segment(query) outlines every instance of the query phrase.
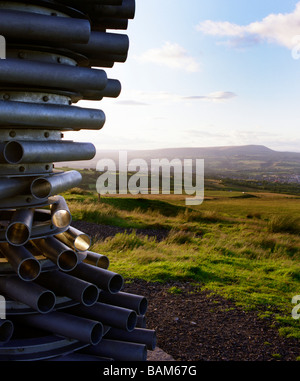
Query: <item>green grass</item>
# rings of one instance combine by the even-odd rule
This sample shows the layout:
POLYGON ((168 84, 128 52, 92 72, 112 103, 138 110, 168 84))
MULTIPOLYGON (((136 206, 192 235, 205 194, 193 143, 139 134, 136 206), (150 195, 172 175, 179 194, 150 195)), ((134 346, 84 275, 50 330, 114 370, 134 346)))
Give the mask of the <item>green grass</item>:
MULTIPOLYGON (((198 207, 186 208, 183 197, 175 196, 160 196, 104 197, 100 203, 93 194, 80 195, 66 194, 73 218, 136 229, 143 227, 165 229, 170 232, 160 243, 153 238, 138 235, 137 232, 118 234, 103 241, 98 241, 93 244, 92 250, 108 256, 110 260, 110 269, 121 274, 126 279, 140 279, 163 282, 173 280, 194 282, 202 288, 230 299, 243 308, 255 310, 261 318, 268 319, 278 326, 281 335, 300 338, 300 320, 292 319, 291 312, 294 306, 291 302, 293 295, 300 295, 300 232, 298 228, 298 220, 294 216, 300 215, 300 198, 266 193, 253 194, 251 198, 243 197, 244 193, 221 191, 207 191, 204 203, 198 207)), ((175 293, 181 290, 175 289, 169 291, 175 293)))
POLYGON ((268 224, 268 227, 269 231, 276 233, 283 232, 291 233, 300 234, 300 217, 298 216, 285 215, 281 216, 273 216, 270 220, 268 224))

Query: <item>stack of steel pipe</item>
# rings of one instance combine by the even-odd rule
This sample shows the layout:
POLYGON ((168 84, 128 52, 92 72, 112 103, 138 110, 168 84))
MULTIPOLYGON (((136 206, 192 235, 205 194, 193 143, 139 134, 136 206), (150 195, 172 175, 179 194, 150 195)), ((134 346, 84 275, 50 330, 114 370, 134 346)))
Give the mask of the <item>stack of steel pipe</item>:
POLYGON ((103 97, 118 97, 122 88, 118 79, 110 79, 103 68, 110 68, 117 62, 126 62, 130 42, 126 34, 110 31, 126 29, 135 12, 135 0, 31 0, 25 1, 0 1, 0 33, 6 40, 6 59, 0 59, 0 294, 5 300, 5 318, 0 319, 0 361, 75 360, 147 360, 147 350, 155 348, 155 331, 147 329, 141 324, 147 308, 147 300, 142 296, 123 292, 124 280, 122 276, 109 270, 109 259, 105 256, 91 251, 91 237, 73 227, 71 213, 61 193, 80 184, 81 178, 80 172, 56 170, 53 163, 92 159, 96 151, 94 145, 88 142, 80 143, 64 140, 63 132, 87 129, 99 131, 105 123, 105 114, 98 108, 85 108, 74 105, 81 100, 101 101, 103 97))

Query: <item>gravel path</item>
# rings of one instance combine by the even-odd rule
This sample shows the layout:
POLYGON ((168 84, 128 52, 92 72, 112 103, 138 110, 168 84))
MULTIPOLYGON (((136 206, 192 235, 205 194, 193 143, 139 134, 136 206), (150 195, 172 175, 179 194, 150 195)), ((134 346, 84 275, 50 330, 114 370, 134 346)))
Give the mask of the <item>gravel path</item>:
MULTIPOLYGON (((300 354, 300 341, 296 339, 288 339, 280 336, 277 329, 271 326, 271 320, 259 319, 254 312, 246 312, 242 309, 235 306, 233 302, 209 294, 196 288, 188 283, 171 283, 167 284, 149 283, 140 280, 136 280, 126 285, 124 290, 146 296, 149 304, 146 315, 147 329, 156 329, 157 337, 157 346, 176 361, 295 361, 300 354), (182 294, 169 294, 168 289, 174 285, 182 290, 182 294)), ((160 357, 159 352, 153 356, 160 357)))

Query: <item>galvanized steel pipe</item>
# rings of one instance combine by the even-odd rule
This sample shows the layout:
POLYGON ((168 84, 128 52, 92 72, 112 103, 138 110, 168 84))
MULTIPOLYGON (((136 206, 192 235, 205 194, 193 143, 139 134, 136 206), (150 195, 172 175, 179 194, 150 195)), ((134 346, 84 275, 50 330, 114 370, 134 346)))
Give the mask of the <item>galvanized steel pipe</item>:
POLYGON ((95 146, 91 143, 78 143, 70 141, 48 141, 47 143, 34 141, 15 141, 13 140, 6 143, 3 150, 3 156, 7 163, 13 164, 26 163, 33 163, 37 162, 41 163, 54 162, 84 160, 91 160, 95 155, 96 151, 95 146))
POLYGON ((124 281, 123 277, 121 275, 111 271, 85 263, 79 263, 75 268, 70 274, 85 280, 94 284, 101 289, 109 292, 112 294, 119 292, 122 289, 124 281))
POLYGON ((28 209, 19 209, 14 212, 10 223, 6 231, 6 237, 8 242, 13 245, 17 246, 21 246, 25 244, 30 239, 32 227, 34 216, 34 208, 28 209))
POLYGON ((108 269, 110 263, 109 258, 105 255, 97 253, 91 251, 87 251, 86 253, 86 257, 84 261, 85 263, 96 266, 96 267, 100 267, 104 269, 108 269))
POLYGON ((83 252, 87 251, 90 248, 91 244, 91 239, 88 235, 81 231, 71 226, 66 230, 66 231, 57 235, 56 236, 57 239, 67 245, 78 251, 83 252))
POLYGON ((103 334, 103 327, 101 323, 90 319, 87 319, 71 315, 64 312, 53 311, 53 312, 46 314, 34 314, 23 316, 21 322, 25 324, 58 334, 68 338, 74 338, 85 343, 95 345, 101 341, 103 334))
POLYGON ((8 261, 21 280, 26 281, 31 281, 37 278, 41 271, 41 266, 38 260, 23 246, 13 246, 6 242, 2 242, 4 243, 0 243, 0 252, 8 261))
POLYGON ((105 303, 122 307, 134 310, 139 315, 145 315, 148 305, 147 299, 143 296, 119 291, 119 292, 114 294, 102 290, 99 295, 99 301, 105 303))
POLYGON ((57 194, 71 188, 75 187, 81 183, 82 177, 80 173, 76 171, 72 170, 72 171, 63 172, 61 173, 46 177, 39 177, 33 180, 31 184, 31 192, 34 197, 38 199, 43 199, 57 194))
POLYGON ((44 287, 53 291, 57 295, 66 296, 86 306, 91 306, 95 304, 98 300, 99 290, 95 285, 62 272, 58 270, 53 270, 55 271, 44 272, 39 275, 36 282, 44 287))
POLYGON ((97 302, 90 307, 79 305, 72 307, 68 308, 67 311, 72 314, 92 319, 99 321, 104 325, 110 326, 123 329, 130 332, 135 328, 137 320, 137 314, 132 310, 97 302))
POLYGON ((78 257, 75 251, 74 251, 64 244, 53 237, 48 237, 46 238, 42 238, 30 241, 45 257, 49 258, 52 262, 56 264, 59 269, 63 271, 70 271, 77 267, 78 261, 78 257))
POLYGON ((88 20, 80 19, 76 19, 68 17, 56 17, 39 14, 31 12, 25 12, 14 10, 0 9, 0 34, 8 38, 23 40, 59 42, 63 41, 73 43, 88 43, 91 29, 88 20))
POLYGON ((44 288, 32 282, 26 282, 15 276, 9 277, 0 277, 0 288, 1 294, 7 296, 25 304, 31 307, 36 311, 42 314, 46 314, 53 310, 56 300, 55 294, 51 291, 44 288))
POLYGON ((13 101, 6 101, 0 100, 0 127, 4 128, 24 128, 39 129, 72 130, 76 131, 82 129, 100 130, 103 126, 105 122, 105 116, 103 111, 94 109, 85 109, 80 107, 50 104, 33 103, 29 103, 13 101))
POLYGON ((51 214, 51 218, 53 225, 54 225, 59 228, 65 228, 69 226, 71 224, 72 220, 72 216, 70 212, 69 208, 65 200, 62 196, 56 196, 51 199, 55 202, 50 206, 51 214))
POLYGON ((136 343, 145 344, 148 350, 154 350, 156 346, 156 332, 157 331, 148 329, 140 328, 135 328, 133 331, 129 332, 128 331, 112 327, 108 332, 105 337, 108 339, 117 340, 128 342, 132 342, 136 343))
POLYGON ((0 238, 0 291, 8 300, 8 314, 11 320, 0 321, 0 360, 15 359, 38 360, 56 357, 62 354, 71 353, 70 358, 76 357, 74 353, 87 345, 98 350, 97 359, 106 358, 138 361, 146 359, 147 347, 153 349, 155 345, 155 333, 150 330, 140 330, 135 328, 148 307, 145 297, 121 292, 124 282, 121 275, 108 270, 109 257, 90 251, 92 237, 72 227, 72 215, 61 193, 80 184, 82 177, 77 170, 61 171, 54 169, 54 163, 81 160, 91 160, 96 155, 96 147, 90 143, 80 143, 64 140, 62 132, 88 129, 98 131, 103 127, 106 119, 104 112, 98 108, 86 108, 73 105, 82 100, 99 101, 105 97, 117 98, 122 90, 120 80, 108 78, 103 68, 113 67, 116 62, 125 62, 128 56, 129 40, 128 35, 112 32, 107 29, 125 30, 135 13, 135 0, 67 0, 49 1, 35 0, 34 2, 8 1, 0 3, 0 34, 6 38, 6 60, 0 60, 0 211, 1 215, 0 238), (17 340, 11 336, 13 326, 17 327, 17 334, 25 326, 40 329, 48 336, 17 340), (112 339, 105 338, 111 328, 112 339))

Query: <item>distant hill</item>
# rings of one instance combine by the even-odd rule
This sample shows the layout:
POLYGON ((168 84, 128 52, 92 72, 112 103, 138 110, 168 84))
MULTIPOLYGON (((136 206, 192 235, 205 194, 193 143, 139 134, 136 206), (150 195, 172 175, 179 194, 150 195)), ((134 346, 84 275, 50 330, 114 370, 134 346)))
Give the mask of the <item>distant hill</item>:
MULTIPOLYGON (((150 150, 140 150, 128 151, 128 161, 134 158, 140 158, 146 160, 150 165, 151 159, 160 159, 165 158, 169 160, 176 159, 205 159, 205 172, 210 174, 235 175, 255 175, 272 173, 279 174, 300 175, 300 153, 288 152, 281 152, 270 149, 262 145, 246 145, 244 146, 197 147, 170 148, 150 150)), ((98 160, 106 158, 113 159, 117 165, 119 158, 119 151, 98 151, 94 159, 89 161, 62 163, 57 163, 57 167, 67 166, 74 168, 95 168, 98 160)))

